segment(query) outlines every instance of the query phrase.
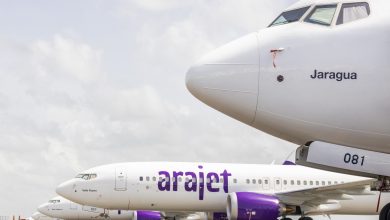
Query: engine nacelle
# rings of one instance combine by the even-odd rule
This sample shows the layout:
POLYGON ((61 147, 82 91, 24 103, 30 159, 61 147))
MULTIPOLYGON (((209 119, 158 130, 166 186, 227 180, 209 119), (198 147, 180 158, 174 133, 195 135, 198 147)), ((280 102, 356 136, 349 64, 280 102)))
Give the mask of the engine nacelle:
POLYGON ((152 211, 135 211, 133 220, 161 220, 161 214, 160 212, 152 211))
POLYGON ((227 213, 221 212, 207 212, 207 220, 228 220, 228 218, 227 213))
POLYGON ((277 220, 277 218, 284 214, 285 207, 279 203, 279 199, 274 196, 266 195, 257 193, 245 192, 238 192, 228 194, 227 209, 228 220, 245 220, 249 219, 254 220, 277 220))

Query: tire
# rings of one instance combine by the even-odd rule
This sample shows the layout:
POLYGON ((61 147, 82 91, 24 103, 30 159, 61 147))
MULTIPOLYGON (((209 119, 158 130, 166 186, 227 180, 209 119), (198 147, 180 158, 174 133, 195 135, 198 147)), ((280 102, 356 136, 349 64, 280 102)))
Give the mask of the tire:
POLYGON ((300 220, 314 220, 310 217, 302 217, 300 218, 298 219, 300 220))
POLYGON ((390 220, 390 203, 388 204, 382 208, 382 209, 379 216, 379 220, 390 220))

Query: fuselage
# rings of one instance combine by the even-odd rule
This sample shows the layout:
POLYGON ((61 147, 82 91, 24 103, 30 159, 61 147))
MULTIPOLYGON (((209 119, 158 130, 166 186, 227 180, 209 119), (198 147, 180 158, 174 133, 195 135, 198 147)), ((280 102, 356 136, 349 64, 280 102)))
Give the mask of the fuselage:
POLYGON ((39 206, 38 211, 43 214, 50 217, 55 218, 69 220, 88 220, 90 219, 103 220, 108 218, 114 220, 126 220, 133 219, 133 211, 121 210, 107 210, 103 208, 99 208, 90 206, 82 205, 76 203, 59 196, 50 199, 47 203, 45 203, 39 206))
POLYGON ((284 11, 281 16, 276 19, 272 25, 227 44, 205 56, 188 70, 186 81, 187 87, 193 95, 206 104, 240 121, 277 137, 302 145, 311 141, 321 141, 375 151, 390 153, 390 88, 387 83, 390 79, 390 64, 389 60, 390 54, 390 2, 385 0, 354 1, 350 0, 303 0, 293 5, 284 11), (291 22, 287 19, 298 19, 291 22), (297 17, 292 16, 295 12, 297 17))
MULTIPOLYGON (((226 212, 227 194, 233 192, 255 192, 260 194, 273 195, 280 193, 357 181, 367 178, 334 173, 298 166, 236 164, 202 163, 147 162, 129 163, 114 164, 93 168, 78 175, 95 175, 94 179, 82 178, 75 178, 60 185, 57 189, 57 193, 78 203, 105 208, 114 209, 176 211, 226 212)), ((377 195, 365 195, 363 196, 354 196, 353 200, 341 201, 341 209, 333 213, 346 214, 377 214, 377 195)), ((390 202, 389 194, 383 194, 381 203, 379 208, 390 202)))

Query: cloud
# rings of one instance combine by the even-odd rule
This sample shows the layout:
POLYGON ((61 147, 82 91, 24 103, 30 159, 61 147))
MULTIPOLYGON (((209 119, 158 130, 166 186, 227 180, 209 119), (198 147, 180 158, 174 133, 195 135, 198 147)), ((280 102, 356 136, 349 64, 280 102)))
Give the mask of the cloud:
POLYGON ((168 10, 180 7, 183 3, 183 1, 177 0, 166 0, 162 1, 146 0, 133 0, 132 3, 142 9, 146 10, 157 11, 161 11, 168 10))
POLYGON ((31 46, 33 55, 32 63, 36 65, 36 74, 39 76, 44 77, 48 75, 61 75, 61 77, 74 77, 84 82, 95 80, 102 75, 100 72, 100 67, 102 52, 98 50, 93 50, 89 45, 81 43, 81 44, 71 39, 67 39, 60 35, 55 35, 52 41, 45 41, 41 40, 36 42, 31 46))
POLYGON ((68 175, 73 175, 74 171, 82 168, 78 149, 69 133, 73 125, 79 129, 88 123, 88 115, 82 105, 85 101, 88 85, 99 77, 103 76, 99 69, 101 52, 92 48, 85 44, 56 34, 52 39, 36 41, 30 44, 21 44, 11 41, 1 41, 2 45, 7 45, 2 51, 0 57, 8 57, 1 62, 0 71, 2 79, 0 83, 0 101, 2 108, 0 108, 0 134, 1 164, 0 175, 9 177, 2 180, 1 196, 11 199, 0 200, 0 205, 6 209, 11 206, 15 210, 22 208, 19 203, 9 203, 17 198, 21 201, 23 196, 37 197, 54 193, 46 188, 53 189, 61 172, 68 175))

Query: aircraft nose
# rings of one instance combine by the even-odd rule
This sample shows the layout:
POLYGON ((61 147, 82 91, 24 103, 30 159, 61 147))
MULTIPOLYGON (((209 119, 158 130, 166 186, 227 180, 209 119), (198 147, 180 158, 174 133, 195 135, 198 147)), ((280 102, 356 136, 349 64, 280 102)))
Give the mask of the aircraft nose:
POLYGON ((75 195, 77 193, 76 184, 74 180, 70 180, 63 183, 61 183, 58 187, 57 185, 56 192, 57 194, 72 201, 74 201, 75 195))
POLYGON ((249 124, 253 122, 255 115, 257 104, 258 88, 259 66, 258 38, 256 33, 252 33, 236 40, 209 53, 189 69, 186 75, 186 85, 191 94, 206 104, 232 117, 249 124))
POLYGON ((43 204, 38 207, 38 211, 43 214, 48 215, 47 212, 48 214, 48 208, 49 208, 47 203, 46 203, 44 204, 43 204))

